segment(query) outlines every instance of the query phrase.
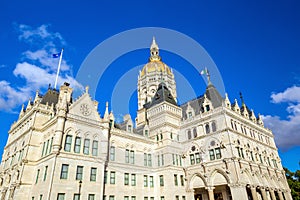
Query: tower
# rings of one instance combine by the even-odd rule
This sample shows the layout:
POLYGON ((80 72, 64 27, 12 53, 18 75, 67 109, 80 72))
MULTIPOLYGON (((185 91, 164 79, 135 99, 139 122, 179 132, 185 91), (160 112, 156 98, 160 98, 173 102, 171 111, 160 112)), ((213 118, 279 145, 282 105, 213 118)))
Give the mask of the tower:
POLYGON ((175 83, 174 75, 171 69, 168 65, 163 62, 159 54, 159 48, 156 42, 154 36, 152 42, 150 49, 150 55, 148 63, 145 65, 139 73, 138 80, 138 110, 136 122, 137 126, 145 124, 145 114, 144 105, 152 100, 158 88, 159 84, 163 81, 177 103, 176 81, 175 83))

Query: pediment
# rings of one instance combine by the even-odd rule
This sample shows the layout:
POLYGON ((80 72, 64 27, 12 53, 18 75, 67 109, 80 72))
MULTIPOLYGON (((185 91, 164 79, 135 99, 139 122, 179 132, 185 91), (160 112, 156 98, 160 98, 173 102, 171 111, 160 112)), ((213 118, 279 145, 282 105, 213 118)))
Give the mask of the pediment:
POLYGON ((93 120, 100 121, 100 115, 97 110, 98 104, 96 101, 93 101, 88 93, 85 93, 79 97, 75 102, 73 102, 69 108, 69 113, 72 115, 78 116, 86 118, 93 120))

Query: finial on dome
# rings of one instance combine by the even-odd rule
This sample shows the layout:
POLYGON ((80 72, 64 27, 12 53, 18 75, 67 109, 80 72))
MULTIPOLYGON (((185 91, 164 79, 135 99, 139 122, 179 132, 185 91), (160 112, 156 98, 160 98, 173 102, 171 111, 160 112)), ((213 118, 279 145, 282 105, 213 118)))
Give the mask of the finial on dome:
POLYGON ((160 61, 161 59, 159 55, 159 48, 156 42, 155 37, 153 37, 152 43, 150 49, 150 61, 160 61))

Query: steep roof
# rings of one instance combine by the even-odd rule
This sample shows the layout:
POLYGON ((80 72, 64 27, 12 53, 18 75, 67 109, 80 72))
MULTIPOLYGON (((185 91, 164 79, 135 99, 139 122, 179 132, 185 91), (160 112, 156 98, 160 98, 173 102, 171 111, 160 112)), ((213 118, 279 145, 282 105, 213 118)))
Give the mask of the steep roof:
POLYGON ((144 105, 147 108, 149 108, 153 106, 161 103, 165 101, 166 102, 170 103, 177 106, 177 104, 174 98, 171 93, 163 81, 162 83, 160 83, 156 92, 156 93, 150 102, 144 105))
POLYGON ((57 104, 58 100, 59 92, 57 90, 49 88, 45 95, 43 97, 41 101, 41 104, 46 104, 47 102, 49 106, 50 105, 53 103, 55 105, 57 104))
POLYGON ((213 84, 209 84, 206 89, 206 92, 205 93, 208 99, 211 101, 214 108, 218 107, 222 105, 223 98, 222 97, 213 84))

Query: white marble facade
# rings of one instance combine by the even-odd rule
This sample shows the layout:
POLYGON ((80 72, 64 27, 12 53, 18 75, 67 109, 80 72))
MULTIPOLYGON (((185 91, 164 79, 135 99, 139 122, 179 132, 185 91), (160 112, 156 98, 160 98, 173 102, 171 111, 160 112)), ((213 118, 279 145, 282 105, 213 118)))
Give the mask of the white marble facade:
POLYGON ((18 120, 12 124, 2 158, 0 173, 0 199, 29 200, 101 200, 218 200, 285 200, 292 200, 289 189, 277 150, 272 131, 264 127, 262 119, 246 106, 244 102, 240 106, 236 101, 232 104, 227 95, 223 99, 211 82, 202 96, 178 107, 175 79, 171 68, 161 61, 158 46, 154 39, 150 49, 149 63, 140 71, 138 78, 138 105, 137 118, 133 121, 129 115, 124 116, 124 123, 115 123, 113 114, 109 112, 108 104, 102 117, 97 111, 98 103, 90 97, 88 90, 75 100, 72 100, 72 88, 66 83, 60 87, 59 91, 50 88, 44 96, 37 93, 33 101, 29 101, 27 106, 22 108, 18 120))

